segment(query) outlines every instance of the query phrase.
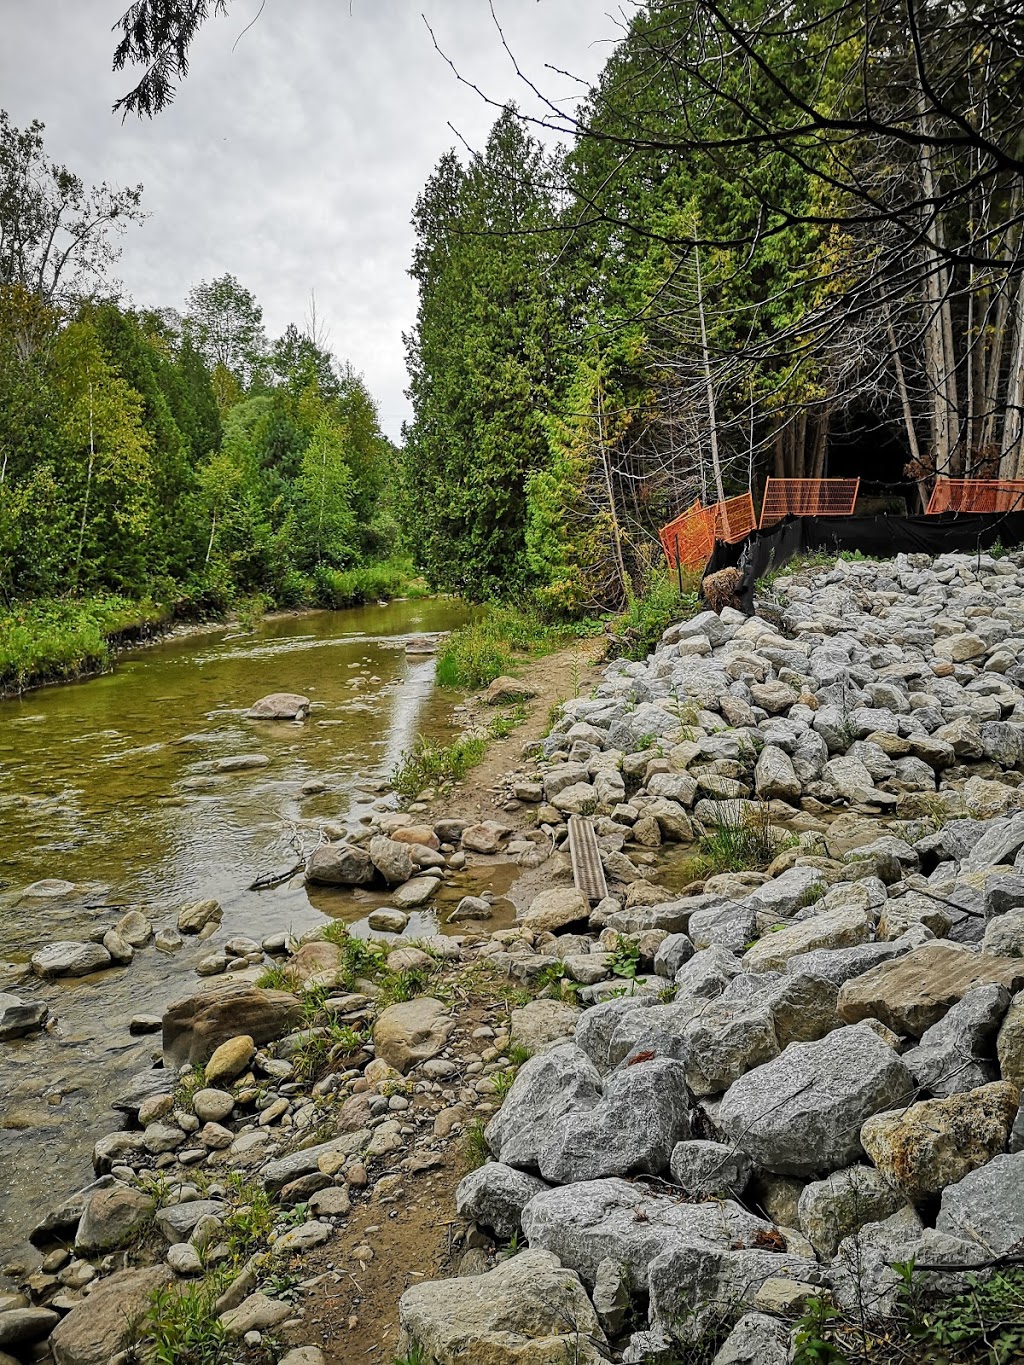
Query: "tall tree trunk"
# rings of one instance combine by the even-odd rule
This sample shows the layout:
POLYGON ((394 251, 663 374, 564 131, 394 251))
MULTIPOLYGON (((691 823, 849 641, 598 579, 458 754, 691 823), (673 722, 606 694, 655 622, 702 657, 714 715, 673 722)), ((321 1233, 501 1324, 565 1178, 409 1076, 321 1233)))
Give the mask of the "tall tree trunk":
POLYGON ((711 458, 718 500, 724 502, 725 495, 720 462, 714 391, 710 361, 703 296, 699 249, 695 246, 694 253, 696 271, 697 301, 700 329, 703 367, 705 379, 709 425, 711 458))
MULTIPOLYGON (((942 221, 934 207, 936 190, 931 147, 923 145, 920 154, 922 185, 925 200, 933 204, 924 210, 926 217, 924 227, 936 244, 924 247, 925 277, 925 331, 924 342, 925 370, 930 397, 932 454, 936 475, 951 476, 954 472, 954 462, 958 433, 958 420, 954 348, 947 273, 936 248, 942 246, 942 221)), ((922 92, 919 108, 923 124, 927 124, 927 106, 922 92)))
POLYGON ((1024 273, 1018 284, 1013 311, 1013 339, 1007 383, 1000 458, 1000 475, 1004 478, 1024 478, 1024 273))

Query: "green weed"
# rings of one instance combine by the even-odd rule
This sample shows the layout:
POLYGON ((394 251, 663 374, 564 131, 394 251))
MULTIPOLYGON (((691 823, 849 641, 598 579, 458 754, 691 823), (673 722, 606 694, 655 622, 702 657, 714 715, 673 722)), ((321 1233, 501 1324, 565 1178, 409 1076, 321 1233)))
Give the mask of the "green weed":
POLYGON ((642 660, 652 652, 669 625, 693 616, 701 609, 697 592, 699 577, 688 576, 684 581, 684 591, 680 592, 677 579, 663 570, 650 571, 639 593, 629 592, 626 611, 614 621, 615 655, 634 660, 642 660))
POLYGON ((143 1330, 147 1344, 143 1349, 144 1356, 155 1365, 220 1365, 233 1359, 234 1346, 215 1310, 216 1288, 214 1283, 203 1282, 196 1285, 177 1286, 156 1291, 143 1330))
POLYGON ((485 1125, 482 1119, 474 1119, 466 1128, 464 1136, 464 1148, 466 1161, 470 1170, 476 1169, 487 1163, 490 1159, 490 1151, 484 1133, 485 1125))
POLYGON ((401 796, 413 798, 426 788, 460 780, 466 772, 481 761, 486 750, 486 740, 478 737, 457 739, 448 745, 441 745, 420 735, 411 750, 404 751, 390 778, 393 789, 401 796))
POLYGON ((629 979, 635 978, 639 966, 640 956, 640 949, 638 944, 620 940, 612 953, 609 966, 611 973, 616 976, 629 979))
POLYGON ((259 988, 289 991, 294 990, 294 983, 285 971, 282 966, 275 964, 263 970, 255 984, 259 988))

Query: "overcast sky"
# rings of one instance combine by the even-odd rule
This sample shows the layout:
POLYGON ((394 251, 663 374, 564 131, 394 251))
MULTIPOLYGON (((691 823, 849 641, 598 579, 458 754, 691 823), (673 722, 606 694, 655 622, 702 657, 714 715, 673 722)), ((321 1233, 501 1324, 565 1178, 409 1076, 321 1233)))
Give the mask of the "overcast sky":
MULTIPOLYGON (((378 402, 384 427, 395 438, 408 411, 401 334, 414 317, 415 291, 407 273, 413 237, 408 223, 416 195, 440 155, 456 141, 450 122, 474 148, 481 145, 496 112, 458 81, 433 46, 421 14, 426 14, 441 44, 464 73, 495 99, 529 100, 501 46, 486 0, 268 0, 258 19, 259 0, 231 0, 228 18, 210 19, 193 47, 191 71, 172 106, 150 123, 113 117, 110 106, 133 82, 111 72, 114 25, 128 0, 0 0, 0 103, 18 127, 37 117, 45 123, 47 152, 88 180, 144 185, 148 222, 126 235, 117 274, 137 304, 180 307, 192 282, 231 272, 258 297, 271 336, 304 317, 313 288, 335 352, 362 370, 378 402)), ((496 13, 521 64, 552 96, 568 99, 579 87, 545 70, 545 63, 593 80, 607 56, 618 27, 606 0, 495 0, 496 13)))

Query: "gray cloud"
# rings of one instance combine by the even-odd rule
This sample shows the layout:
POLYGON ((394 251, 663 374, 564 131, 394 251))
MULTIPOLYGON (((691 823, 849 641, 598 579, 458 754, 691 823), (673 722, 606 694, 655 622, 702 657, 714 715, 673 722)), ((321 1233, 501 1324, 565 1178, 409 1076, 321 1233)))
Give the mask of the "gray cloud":
MULTIPOLYGON (((458 67, 492 97, 535 109, 502 48, 485 0, 268 0, 258 20, 259 0, 232 0, 229 19, 211 20, 194 45, 191 74, 172 107, 151 123, 119 122, 109 110, 131 81, 110 71, 114 25, 128 0, 0 0, 4 44, 0 57, 0 103, 20 127, 35 117, 47 124, 47 151, 89 180, 144 184, 148 223, 126 236, 118 273, 130 295, 141 304, 180 306, 191 283, 230 271, 259 297, 272 335, 303 317, 313 288, 335 351, 365 373, 388 432, 396 437, 407 410, 401 333, 415 316, 415 290, 406 273, 413 242, 409 219, 416 194, 440 155, 457 141, 449 123, 473 146, 481 146, 496 112, 460 83, 434 49, 421 10, 458 67)), ((619 28, 597 0, 495 0, 496 13, 522 66, 548 93, 566 100, 578 95, 581 87, 545 70, 545 62, 591 81, 599 69, 619 28)))

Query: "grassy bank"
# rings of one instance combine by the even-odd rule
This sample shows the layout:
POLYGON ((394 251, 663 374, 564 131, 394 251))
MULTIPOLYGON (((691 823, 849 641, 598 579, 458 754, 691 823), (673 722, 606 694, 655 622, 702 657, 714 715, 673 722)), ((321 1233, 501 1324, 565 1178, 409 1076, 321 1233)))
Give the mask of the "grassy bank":
POLYGON ((200 592, 160 603, 147 598, 139 602, 116 594, 23 601, 0 608, 0 694, 14 694, 51 682, 74 680, 109 668, 119 647, 156 635, 176 621, 225 619, 234 613, 245 626, 253 627, 264 613, 277 607, 341 609, 403 596, 426 596, 428 591, 408 564, 398 560, 344 571, 323 568, 289 593, 288 600, 279 602, 264 593, 236 601, 214 600, 200 592))
POLYGON ((550 623, 526 609, 503 605, 486 608, 478 620, 453 632, 438 655, 436 677, 440 686, 464 691, 484 687, 501 675, 515 675, 519 667, 528 660, 554 651, 573 639, 585 638, 599 633, 602 624, 593 617, 567 623, 550 623))
POLYGON ((118 645, 146 637, 166 627, 172 617, 171 608, 149 601, 137 602, 114 595, 77 599, 59 599, 22 602, 0 610, 0 690, 12 693, 48 682, 78 678, 107 668, 118 645))

